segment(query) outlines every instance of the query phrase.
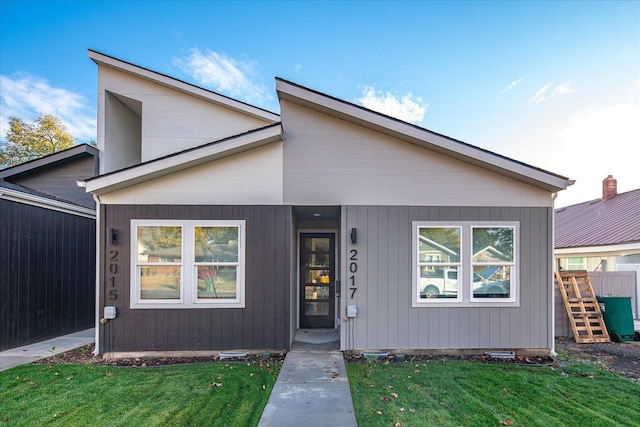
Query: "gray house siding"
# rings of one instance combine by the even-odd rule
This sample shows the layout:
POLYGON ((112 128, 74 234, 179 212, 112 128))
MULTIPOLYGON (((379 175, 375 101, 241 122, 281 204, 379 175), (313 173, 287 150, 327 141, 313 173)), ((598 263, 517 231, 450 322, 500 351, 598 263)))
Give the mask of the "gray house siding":
POLYGON ((196 351, 243 349, 287 349, 290 344, 290 292, 291 208, 286 206, 205 206, 183 205, 102 205, 100 209, 101 225, 101 251, 104 255, 100 260, 100 317, 105 305, 117 306, 118 317, 100 326, 101 352, 196 351), (245 308, 151 309, 130 309, 130 223, 134 219, 246 220, 245 284, 245 308), (119 239, 114 243, 107 239, 110 229, 117 230, 119 239), (112 290, 116 291, 117 299, 109 295, 112 290))
POLYGON ((348 321, 342 329, 343 349, 547 349, 552 348, 551 316, 552 268, 552 243, 549 234, 553 212, 552 208, 490 207, 425 207, 347 206, 343 208, 342 258, 344 306, 354 304, 358 306, 358 317, 348 321), (519 259, 520 307, 412 307, 412 262, 411 257, 412 235, 412 221, 517 221, 520 225, 519 259), (353 299, 348 290, 349 251, 352 247, 358 250, 358 289, 353 299), (351 228, 357 228, 357 245, 351 244, 348 235, 351 228))
POLYGON ((92 327, 95 319, 95 223, 94 219, 7 200, 0 201, 0 350, 19 346, 92 327))

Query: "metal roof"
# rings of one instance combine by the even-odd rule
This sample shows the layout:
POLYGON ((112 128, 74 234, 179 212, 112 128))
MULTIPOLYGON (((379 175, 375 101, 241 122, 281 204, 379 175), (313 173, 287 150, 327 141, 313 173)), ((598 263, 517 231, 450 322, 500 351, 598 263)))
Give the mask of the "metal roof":
POLYGON ((606 200, 598 199, 555 210, 555 249, 595 246, 613 245, 627 243, 640 242, 640 188, 627 192, 618 194, 606 200))

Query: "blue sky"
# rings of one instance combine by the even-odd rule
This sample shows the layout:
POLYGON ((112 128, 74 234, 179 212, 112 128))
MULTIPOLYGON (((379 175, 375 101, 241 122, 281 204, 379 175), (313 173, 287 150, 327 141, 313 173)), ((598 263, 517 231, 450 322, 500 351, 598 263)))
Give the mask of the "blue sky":
POLYGON ((81 143, 95 138, 97 69, 87 56, 88 48, 277 112, 274 77, 278 76, 319 91, 397 117, 457 139, 577 180, 576 184, 558 195, 557 207, 600 197, 602 179, 611 174, 618 179, 619 193, 640 187, 640 1, 438 2, 312 2, 102 1, 28 1, 0 0, 0 130, 4 137, 8 117, 18 116, 31 121, 39 112, 58 115, 81 143))

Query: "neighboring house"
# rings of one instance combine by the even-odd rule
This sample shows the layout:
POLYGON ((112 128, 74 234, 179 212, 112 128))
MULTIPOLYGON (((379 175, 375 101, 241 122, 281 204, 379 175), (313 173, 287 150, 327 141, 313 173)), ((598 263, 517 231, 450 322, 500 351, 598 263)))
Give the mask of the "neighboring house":
POLYGON ((282 79, 275 80, 282 113, 278 115, 91 50, 88 55, 98 66, 98 146, 101 158, 100 175, 85 182, 86 189, 98 199, 99 313, 97 348, 99 353, 289 349, 297 331, 303 328, 339 328, 341 349, 382 349, 478 351, 493 349, 548 353, 553 347, 553 196, 573 182, 568 179, 335 98, 282 79), (457 291, 446 298, 428 298, 420 292, 422 275, 440 269, 455 272, 446 279, 457 281, 457 291), (498 272, 505 294, 480 294, 474 291, 476 272, 498 272))
POLYGON ((10 348, 93 327, 95 322, 95 280, 96 276, 95 249, 95 203, 92 196, 77 186, 77 182, 96 175, 98 171, 98 149, 87 145, 80 145, 51 155, 5 169, 0 171, 0 269, 0 350, 10 348))
POLYGON ((640 264, 640 189, 617 194, 617 182, 610 174, 603 182, 603 190, 601 198, 558 209, 555 213, 555 256, 558 267, 565 270, 610 271, 618 271, 621 264, 640 264))

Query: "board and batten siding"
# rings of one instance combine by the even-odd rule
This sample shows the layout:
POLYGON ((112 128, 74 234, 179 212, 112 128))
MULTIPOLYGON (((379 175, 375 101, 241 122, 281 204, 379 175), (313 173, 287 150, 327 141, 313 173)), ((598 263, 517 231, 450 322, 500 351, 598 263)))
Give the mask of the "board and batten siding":
POLYGON ((100 353, 161 351, 210 351, 242 349, 287 349, 290 344, 290 300, 291 208, 284 206, 135 205, 102 205, 100 211, 102 227, 100 270, 100 317, 105 305, 117 306, 118 317, 100 326, 100 353), (130 309, 130 225, 132 219, 219 220, 246 220, 245 282, 245 308, 149 309, 130 309), (110 286, 113 250, 117 252, 115 287, 110 286), (106 237, 110 229, 118 230, 118 241, 113 245, 106 237), (117 300, 109 300, 110 289, 117 289, 117 300))
POLYGON ((94 219, 7 200, 0 201, 0 350, 20 346, 93 327, 95 316, 95 224, 94 219))
POLYGON ((549 192, 533 186, 400 139, 282 100, 281 105, 282 125, 285 130, 283 187, 284 203, 294 205, 364 205, 399 206, 531 206, 550 207, 554 204, 549 192))
POLYGON ((341 329, 342 349, 388 349, 443 349, 473 350, 478 349, 522 349, 543 350, 552 348, 553 334, 551 330, 552 255, 551 226, 553 212, 551 208, 491 207, 444 207, 344 206, 343 210, 342 257, 344 306, 354 304, 358 306, 357 318, 346 321, 341 329), (520 223, 519 259, 520 307, 412 307, 412 221, 516 221, 520 223), (358 290, 352 300, 348 291, 348 257, 350 248, 358 249, 358 290), (352 228, 357 228, 357 245, 351 244, 348 235, 352 228))

